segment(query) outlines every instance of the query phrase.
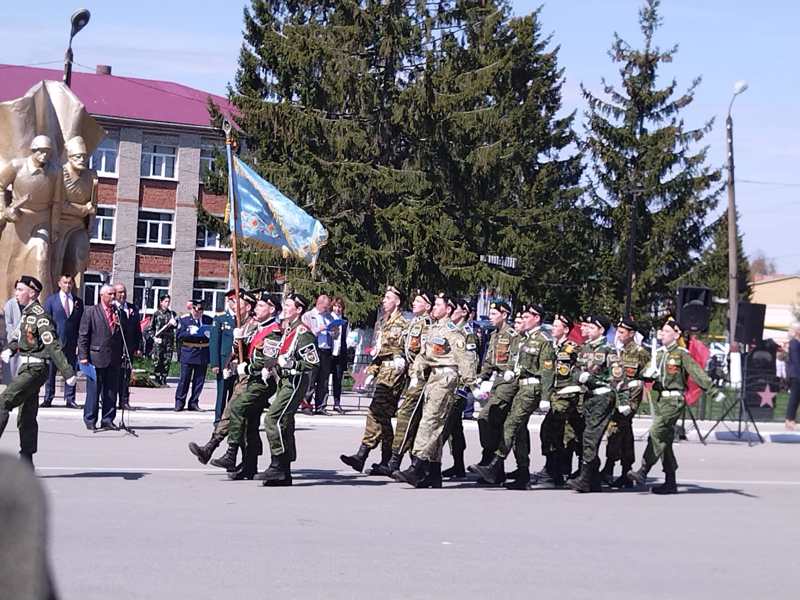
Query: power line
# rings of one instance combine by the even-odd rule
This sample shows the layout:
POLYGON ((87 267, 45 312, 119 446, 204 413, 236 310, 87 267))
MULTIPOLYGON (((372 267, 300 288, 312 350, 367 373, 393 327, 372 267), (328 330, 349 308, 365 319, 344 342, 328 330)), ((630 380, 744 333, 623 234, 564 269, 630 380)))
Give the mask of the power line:
POLYGON ((744 179, 737 179, 735 183, 740 183, 756 185, 765 185, 785 187, 800 187, 800 183, 792 182, 784 182, 764 181, 744 179))

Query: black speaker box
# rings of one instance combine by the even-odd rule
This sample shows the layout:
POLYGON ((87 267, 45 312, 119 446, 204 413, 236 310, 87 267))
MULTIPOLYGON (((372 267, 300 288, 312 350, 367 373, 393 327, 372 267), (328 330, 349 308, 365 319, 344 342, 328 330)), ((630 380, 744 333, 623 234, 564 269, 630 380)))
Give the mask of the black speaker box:
POLYGON ((741 302, 738 305, 738 309, 735 333, 734 339, 738 342, 750 345, 755 345, 763 339, 763 334, 766 306, 767 305, 741 302))

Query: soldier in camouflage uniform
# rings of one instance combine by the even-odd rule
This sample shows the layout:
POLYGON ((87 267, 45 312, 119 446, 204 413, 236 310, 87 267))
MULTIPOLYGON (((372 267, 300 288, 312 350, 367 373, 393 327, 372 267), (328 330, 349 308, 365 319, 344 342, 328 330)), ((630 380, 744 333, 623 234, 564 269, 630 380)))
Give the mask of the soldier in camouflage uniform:
POLYGON ((708 375, 686 350, 677 344, 683 329, 671 316, 663 325, 661 331, 662 346, 658 349, 652 363, 643 371, 643 379, 654 382, 654 391, 659 392, 656 414, 652 422, 646 447, 640 468, 629 472, 628 476, 635 484, 644 485, 649 470, 661 459, 665 476, 665 483, 650 490, 657 494, 677 494, 676 471, 678 466, 672 446, 675 433, 675 426, 684 409, 684 397, 687 379, 690 378, 716 401, 722 401, 726 395, 714 386, 708 375))
POLYGON ((15 295, 18 302, 24 306, 21 315, 18 336, 14 337, 0 355, 6 364, 15 353, 20 355, 20 370, 0 396, 0 438, 6 428, 12 409, 18 408, 18 424, 21 458, 33 465, 33 456, 38 450, 38 424, 37 419, 39 390, 48 378, 50 359, 64 378, 67 385, 76 385, 75 372, 62 351, 52 318, 46 313, 36 297, 42 291, 42 284, 37 278, 25 275, 16 284, 15 295))
POLYGON ((154 314, 149 327, 154 342, 153 355, 153 366, 155 382, 160 385, 165 385, 173 355, 175 344, 175 330, 177 323, 177 314, 169 308, 171 299, 168 294, 164 294, 159 297, 159 308, 154 314))
POLYGON ((395 478, 418 488, 442 488, 441 459, 445 425, 454 402, 456 387, 460 384, 471 387, 475 379, 475 362, 466 349, 466 337, 463 331, 449 319, 449 315, 456 304, 445 294, 441 293, 436 296, 431 314, 434 321, 423 343, 423 347, 409 370, 411 381, 410 386, 414 386, 421 382, 424 387, 424 400, 419 426, 412 452, 414 460, 408 469, 396 473, 395 478))
POLYGON ((373 359, 367 370, 366 385, 377 379, 366 422, 361 444, 357 452, 352 455, 340 455, 340 460, 358 472, 362 472, 369 451, 381 444, 381 462, 374 464, 370 473, 380 474, 389 467, 394 436, 391 419, 396 413, 399 399, 406 381, 406 364, 404 356, 404 337, 408 323, 400 310, 404 297, 397 287, 388 286, 382 301, 384 319, 378 324, 378 335, 373 359))
POLYGON ((623 373, 617 384, 617 406, 612 415, 607 432, 606 461, 602 473, 603 482, 615 488, 632 487, 632 483, 626 476, 635 463, 633 424, 633 419, 643 398, 644 390, 642 375, 650 360, 650 353, 635 342, 634 335, 640 328, 632 318, 622 318, 617 325, 617 340, 621 346, 620 352, 622 360, 623 373), (618 479, 613 478, 614 464, 621 460, 622 473, 618 479))
MULTIPOLYGON (((392 445, 392 455, 387 465, 375 465, 379 469, 373 469, 372 474, 391 476, 399 469, 403 457, 413 446, 422 410, 421 406, 423 401, 423 384, 418 381, 412 386, 410 380, 402 396, 397 413, 394 438, 392 445)), ((418 289, 413 292, 412 311, 413 317, 406 331, 404 342, 404 353, 407 366, 411 365, 422 348, 429 328, 431 324, 429 313, 433 304, 432 293, 418 289)))
POLYGON ((520 335, 506 322, 512 310, 507 303, 497 301, 490 304, 489 318, 495 329, 491 334, 481 371, 477 379, 482 382, 476 392, 477 397, 490 397, 478 416, 479 435, 482 448, 482 457, 479 463, 468 468, 472 472, 476 472, 477 465, 486 466, 491 462, 500 444, 505 420, 518 389, 517 377, 514 371, 516 353, 520 335))
POLYGON ((510 410, 503 424, 502 438, 493 458, 486 466, 476 465, 476 470, 479 476, 489 484, 498 484, 506 479, 504 462, 513 447, 518 467, 513 476, 514 482, 506 485, 508 489, 526 490, 530 482, 530 439, 528 424, 532 413, 537 409, 542 398, 549 398, 552 391, 555 354, 551 339, 541 328, 543 309, 539 304, 530 304, 522 308, 521 313, 523 332, 519 338, 514 369, 518 390, 512 401, 510 410))
POLYGON ((541 425, 540 434, 542 453, 545 457, 545 468, 537 474, 537 484, 543 487, 560 487, 564 485, 565 478, 570 472, 572 449, 568 446, 575 441, 573 431, 583 432, 582 417, 579 411, 582 389, 580 385, 576 384, 574 372, 578 356, 578 345, 567 337, 573 324, 570 318, 562 314, 555 314, 552 329, 555 363, 553 388, 549 401, 548 411, 541 425))
POLYGON ((588 339, 580 348, 578 360, 578 382, 587 388, 584 400, 584 414, 585 426, 583 434, 583 462, 579 476, 568 481, 567 485, 577 492, 590 492, 601 491, 601 485, 599 469, 600 461, 598 454, 599 448, 615 405, 616 398, 615 383, 622 375, 622 364, 620 355, 607 342, 605 334, 611 322, 603 315, 590 315, 584 318, 584 330, 588 339))

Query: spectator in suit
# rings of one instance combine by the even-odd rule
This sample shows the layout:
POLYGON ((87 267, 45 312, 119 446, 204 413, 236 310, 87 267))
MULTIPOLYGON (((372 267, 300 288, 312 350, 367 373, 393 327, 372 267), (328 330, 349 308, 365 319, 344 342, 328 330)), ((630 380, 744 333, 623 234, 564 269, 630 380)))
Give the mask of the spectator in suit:
POLYGON ((325 407, 331 369, 331 340, 328 326, 331 322, 330 307, 330 297, 326 294, 321 294, 316 299, 315 308, 304 314, 302 318, 302 323, 311 330, 315 337, 319 356, 319 363, 312 369, 302 412, 306 414, 316 414, 323 415, 327 414, 325 407))
POLYGON ((800 324, 794 323, 790 329, 790 336, 787 365, 787 374, 789 379, 790 393, 785 422, 786 429, 791 430, 796 430, 796 417, 800 400, 800 324))
MULTIPOLYGON (((9 343, 19 335, 19 329, 23 307, 18 300, 16 286, 18 280, 15 284, 15 296, 6 302, 4 309, 7 343, 9 343)), ((20 355, 14 354, 11 358, 8 364, 9 372, 9 379, 5 381, 6 384, 10 382, 10 379, 16 376, 20 365, 20 355)))
MULTIPOLYGON (((73 276, 64 274, 60 277, 58 283, 59 291, 49 296, 45 301, 43 308, 53 319, 62 349, 69 363, 73 368, 77 368, 77 345, 79 328, 84 309, 83 301, 73 294, 74 283, 73 276)), ((45 388, 45 397, 40 407, 51 407, 55 391, 55 378, 57 369, 51 361, 49 369, 49 373, 45 388)), ((79 408, 75 400, 75 386, 69 386, 65 384, 64 393, 67 408, 79 408)))
POLYGON ((332 341, 332 348, 331 352, 332 360, 333 391, 334 405, 333 410, 338 413, 344 414, 341 403, 342 380, 348 366, 348 351, 347 340, 349 324, 345 314, 345 301, 340 297, 335 297, 331 304, 331 313, 332 321, 329 327, 332 341))
POLYGON ((125 285, 121 283, 114 284, 115 300, 118 310, 120 325, 124 339, 123 354, 118 393, 118 408, 127 410, 131 408, 129 402, 129 389, 132 367, 132 363, 125 359, 124 349, 127 348, 130 361, 136 356, 141 356, 140 348, 142 339, 139 308, 127 302, 127 291, 125 285))
POLYGON ((79 362, 83 365, 93 364, 97 378, 87 386, 86 402, 84 406, 84 420, 87 428, 93 431, 96 427, 98 414, 98 402, 102 400, 101 429, 115 429, 116 404, 122 357, 123 339, 116 307, 113 303, 115 295, 114 288, 109 285, 103 285, 100 290, 100 302, 84 311, 79 330, 77 353, 79 362))
POLYGON ((185 405, 191 383, 191 395, 188 401, 188 411, 199 411, 199 399, 204 385, 206 373, 210 358, 209 351, 209 340, 211 333, 212 319, 204 314, 204 301, 201 297, 192 301, 190 313, 178 319, 177 339, 180 345, 179 359, 180 363, 180 379, 176 388, 175 401, 175 412, 183 411, 185 405))

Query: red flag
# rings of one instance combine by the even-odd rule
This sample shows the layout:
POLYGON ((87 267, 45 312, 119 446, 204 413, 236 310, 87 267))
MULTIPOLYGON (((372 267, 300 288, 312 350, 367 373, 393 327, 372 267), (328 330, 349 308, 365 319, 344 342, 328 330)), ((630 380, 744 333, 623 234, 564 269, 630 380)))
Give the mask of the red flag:
MULTIPOLYGON (((700 341, 693 337, 689 340, 688 351, 690 355, 704 371, 710 355, 709 349, 700 341)), ((691 378, 687 380, 687 389, 685 393, 685 400, 688 406, 694 405, 699 399, 703 391, 691 378)))

